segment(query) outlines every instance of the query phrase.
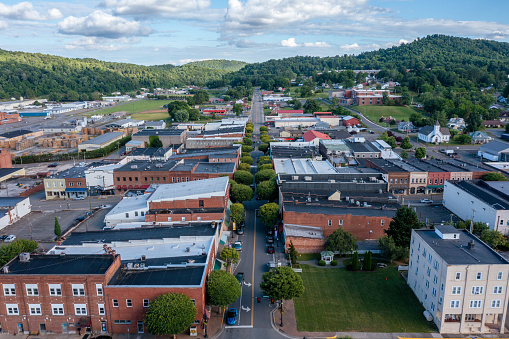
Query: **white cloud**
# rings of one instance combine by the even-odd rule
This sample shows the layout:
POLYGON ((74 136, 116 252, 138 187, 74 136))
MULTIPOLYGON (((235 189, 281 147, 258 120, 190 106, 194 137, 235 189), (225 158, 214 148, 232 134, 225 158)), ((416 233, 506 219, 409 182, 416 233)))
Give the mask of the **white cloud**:
POLYGON ((148 36, 153 30, 147 26, 142 26, 139 22, 126 20, 126 19, 114 16, 99 10, 98 10, 85 17, 77 17, 71 16, 58 23, 59 32, 65 34, 89 36, 102 37, 115 39, 115 38, 135 36, 148 36))
POLYGON ((181 65, 193 62, 200 61, 213 60, 210 58, 200 59, 196 59, 186 58, 188 59, 183 59, 179 60, 179 64, 181 65))
POLYGON ((355 43, 351 44, 346 44, 339 47, 343 50, 351 51, 349 50, 357 50, 361 49, 361 46, 359 44, 355 43))
POLYGON ((139 42, 139 39, 135 38, 129 38, 109 39, 97 37, 84 37, 65 45, 65 48, 70 50, 75 49, 94 50, 113 51, 125 49, 129 48, 131 45, 139 42))
POLYGON ((0 16, 8 19, 23 20, 35 20, 39 21, 44 20, 53 20, 62 18, 62 14, 59 10, 55 8, 49 9, 46 13, 42 13, 36 10, 31 2, 22 2, 11 6, 1 3, 0 4, 0 16))
POLYGON ((289 38, 289 39, 281 41, 281 45, 284 47, 296 47, 300 46, 300 45, 296 43, 295 38, 289 38))
POLYGON ((225 9, 210 8, 211 0, 146 0, 142 1, 138 0, 104 0, 101 5, 107 8, 112 8, 117 15, 128 15, 136 17, 150 18, 157 17, 165 17, 179 19, 194 19, 202 21, 208 21, 219 20, 223 18, 225 13, 225 9))
POLYGON ((331 47, 328 43, 324 42, 306 42, 302 44, 304 45, 302 46, 309 47, 315 47, 322 48, 331 47))

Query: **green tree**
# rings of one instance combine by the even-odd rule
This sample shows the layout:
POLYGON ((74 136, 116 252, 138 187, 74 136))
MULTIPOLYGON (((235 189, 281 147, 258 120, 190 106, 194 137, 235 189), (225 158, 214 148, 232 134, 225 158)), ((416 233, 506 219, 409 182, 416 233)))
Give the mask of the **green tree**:
POLYGON ((407 159, 408 157, 408 152, 405 150, 403 150, 400 155, 403 159, 407 159))
POLYGON ((392 149, 395 149, 397 147, 397 143, 395 138, 396 137, 392 136, 388 138, 386 142, 388 142, 386 143, 390 145, 392 149))
POLYGON ((396 246, 396 245, 392 237, 384 236, 378 240, 378 247, 380 248, 382 256, 386 258, 391 260, 402 259, 406 259, 408 256, 408 248, 400 246, 396 246))
POLYGON ((269 227, 273 227, 278 222, 279 218, 279 208, 278 204, 274 203, 266 203, 260 207, 259 214, 261 220, 263 224, 269 227))
POLYGON ((353 251, 353 250, 357 249, 356 239, 350 232, 346 231, 342 228, 339 228, 327 237, 325 245, 325 249, 331 251, 335 252, 339 252, 339 255, 342 256, 349 252, 353 251))
POLYGON ((238 170, 234 172, 234 178, 237 183, 247 185, 251 185, 253 182, 253 176, 250 172, 241 170, 238 170))
POLYGON ((238 165, 238 169, 241 170, 250 172, 251 168, 252 167, 248 164, 246 163, 242 163, 238 165))
POLYGON ((208 278, 206 286, 207 288, 208 301, 210 305, 214 305, 223 308, 236 301, 240 297, 241 293, 241 286, 235 277, 230 273, 226 271, 222 270, 216 270, 211 272, 208 278))
POLYGON ((419 159, 425 158, 426 156, 426 149, 423 147, 418 147, 415 152, 415 157, 419 159))
POLYGON ((307 99, 306 102, 303 107, 305 113, 312 113, 320 111, 320 106, 317 100, 315 99, 307 99))
POLYGON ((292 241, 290 240, 289 250, 288 251, 291 263, 293 264, 291 265, 295 265, 297 262, 298 255, 299 255, 292 241))
POLYGON ((253 147, 251 146, 246 145, 242 145, 242 152, 245 153, 249 153, 253 151, 253 147))
POLYGON ((248 201, 252 199, 254 194, 252 189, 249 186, 241 184, 234 184, 236 185, 232 185, 230 190, 232 199, 238 202, 248 201))
POLYGON ((363 263, 363 270, 366 271, 371 271, 372 269, 373 264, 372 261, 372 255, 371 251, 368 251, 365 256, 363 263))
POLYGON ((4 245, 0 246, 0 266, 4 266, 8 262, 17 256, 21 253, 28 252, 26 253, 31 253, 36 250, 38 246, 37 242, 24 239, 17 239, 11 243, 4 245))
POLYGON ((253 133, 253 127, 246 127, 246 133, 253 133))
POLYGON ((411 233, 412 229, 420 229, 423 225, 419 222, 417 214, 411 207, 405 206, 401 206, 397 211, 395 216, 392 221, 391 221, 387 230, 384 230, 384 234, 385 233, 394 240, 396 246, 400 246, 408 248, 410 244, 411 233))
POLYGON ((224 247, 221 252, 220 255, 221 260, 225 262, 226 269, 227 271, 229 270, 231 265, 233 264, 237 264, 239 261, 239 253, 235 248, 229 247, 224 247))
POLYGON ((458 229, 465 229, 470 230, 471 225, 472 227, 472 233, 478 236, 479 237, 485 230, 489 230, 489 229, 488 225, 482 222, 473 222, 467 219, 463 221, 458 221, 454 226, 458 229))
POLYGON ((232 108, 232 111, 237 115, 235 116, 240 116, 242 114, 243 108, 241 104, 239 104, 235 103, 232 108))
POLYGON ((266 164, 258 165, 258 171, 267 170, 267 169, 271 170, 273 169, 273 165, 270 163, 266 164))
POLYGON ((411 103, 411 95, 408 91, 404 91, 402 94, 402 96, 401 101, 402 105, 410 105, 411 103))
POLYGON ((154 135, 150 136, 149 137, 149 147, 155 147, 160 148, 158 147, 163 147, 163 145, 159 137, 160 136, 154 135))
POLYGON ((230 205, 230 213, 231 211, 230 217, 233 221, 237 223, 237 224, 243 221, 245 217, 244 208, 244 206, 240 203, 234 203, 230 205))
POLYGON ((492 248, 496 250, 498 247, 507 244, 507 240, 506 239, 501 232, 495 230, 491 230, 487 229, 483 231, 482 232, 480 237, 480 241, 481 240, 487 244, 492 248))
POLYGON ((207 91, 205 90, 195 90, 193 94, 194 94, 193 97, 194 104, 199 105, 205 103, 207 103, 209 100, 209 95, 207 91))
POLYGON ((269 180, 275 176, 276 174, 274 170, 272 169, 265 169, 267 170, 262 170, 258 171, 255 175, 255 181, 257 184, 263 181, 269 180))
POLYGON ((177 122, 184 122, 189 120, 189 112, 185 110, 178 110, 174 112, 173 117, 177 122))
POLYGON ((258 166, 260 165, 272 163, 272 161, 270 157, 271 156, 260 156, 258 159, 258 163, 257 161, 258 166))
POLYGON ((174 118, 174 114, 176 111, 183 110, 188 111, 190 108, 186 101, 178 100, 176 101, 172 101, 169 103, 168 104, 168 112, 171 118, 174 118))
POLYGON ((358 271, 360 268, 359 256, 357 251, 355 251, 352 256, 352 260, 351 267, 352 271, 358 271))
POLYGON ((61 234, 61 229, 58 219, 57 215, 56 217, 55 215, 54 232, 55 236, 56 234, 57 239, 60 238, 61 234))
POLYGON ((197 109, 189 109, 189 120, 192 121, 196 121, 200 120, 200 111, 197 109))
POLYGON ((383 105, 387 106, 389 103, 389 98, 388 93, 384 91, 382 94, 382 101, 383 105))
POLYGON ((412 143, 411 145, 409 137, 405 137, 402 141, 401 144, 401 148, 405 149, 405 150, 407 149, 411 149, 412 147, 412 143))
POLYGON ((502 95, 503 96, 506 98, 508 98, 509 96, 509 84, 508 84, 503 88, 502 95))
POLYGON ((294 100, 293 107, 293 109, 298 110, 300 110, 302 108, 302 104, 300 100, 296 99, 298 100, 294 100))
MULTIPOLYGON (((291 300, 302 295, 305 289, 302 278, 289 266, 281 266, 262 275, 262 282, 260 283, 260 287, 264 292, 267 295, 275 299, 280 300, 281 305, 280 306, 283 311, 283 300, 291 300)), ((283 313, 281 312, 281 318, 283 313)))
POLYGON ((253 142, 250 138, 246 137, 243 137, 243 144, 246 145, 250 146, 254 143, 253 142))
POLYGON ((506 181, 509 179, 506 177, 502 174, 498 172, 491 172, 484 175, 483 178, 484 181, 506 181))
POLYGON ((278 189, 275 180, 268 180, 262 182, 257 185, 256 190, 256 195, 262 199, 265 200, 273 201, 277 199, 278 195, 278 189))
POLYGON ((168 293, 159 296, 149 303, 149 307, 145 316, 145 322, 148 332, 154 335, 174 335, 181 333, 191 326, 194 322, 197 311, 193 302, 189 297, 184 294, 176 293, 168 293))
POLYGON ((259 131, 261 132, 266 131, 264 132, 268 132, 268 127, 266 126, 260 126, 259 131))
POLYGON ((270 141, 270 136, 265 134, 260 136, 260 140, 264 143, 269 143, 270 141))
POLYGON ((264 144, 260 144, 258 147, 258 150, 265 153, 267 152, 269 148, 269 144, 267 143, 262 143, 264 144))
POLYGON ((253 164, 253 160, 251 156, 243 155, 240 160, 242 161, 240 162, 251 165, 253 164))
POLYGON ((471 137, 467 134, 460 134, 462 135, 458 135, 455 137, 456 141, 463 145, 464 145, 471 142, 471 137))

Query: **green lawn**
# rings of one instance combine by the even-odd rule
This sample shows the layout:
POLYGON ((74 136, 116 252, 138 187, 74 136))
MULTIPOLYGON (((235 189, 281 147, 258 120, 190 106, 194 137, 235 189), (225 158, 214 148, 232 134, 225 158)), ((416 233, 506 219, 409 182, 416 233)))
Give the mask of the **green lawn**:
POLYGON ((364 115, 369 117, 369 119, 377 123, 381 117, 387 117, 391 116, 398 120, 402 120, 409 121, 410 115, 413 113, 420 113, 412 108, 403 106, 384 106, 366 105, 362 106, 355 106, 351 108, 360 112, 364 115))
POLYGON ((409 332, 426 333, 435 330, 434 326, 425 320, 422 314, 424 310, 411 290, 398 272, 396 267, 390 267, 373 272, 354 272, 348 271, 344 268, 324 268, 306 265, 302 265, 303 271, 302 276, 306 290, 301 297, 294 299, 298 331, 326 332, 347 331, 372 332, 409 332))
POLYGON ((138 101, 133 101, 123 104, 118 105, 100 110, 94 112, 87 115, 108 114, 118 112, 125 111, 129 114, 135 114, 143 111, 155 109, 162 109, 162 106, 171 101, 168 100, 136 100, 138 101))
POLYGON ((143 113, 137 114, 132 116, 132 119, 149 121, 153 121, 164 120, 169 118, 169 114, 166 112, 156 112, 154 113, 143 113))

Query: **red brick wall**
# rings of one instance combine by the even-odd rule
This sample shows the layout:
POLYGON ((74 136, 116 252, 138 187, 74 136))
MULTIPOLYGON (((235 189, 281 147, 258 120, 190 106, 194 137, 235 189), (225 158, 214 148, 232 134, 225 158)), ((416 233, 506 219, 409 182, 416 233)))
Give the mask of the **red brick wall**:
POLYGON ((350 214, 344 215, 334 215, 316 214, 293 212, 289 212, 285 211, 283 214, 284 223, 311 226, 321 227, 325 237, 331 234, 340 227, 339 224, 339 220, 343 220, 343 229, 353 234, 357 240, 378 239, 384 235, 383 230, 387 229, 392 218, 373 216, 358 216, 350 214), (328 220, 332 220, 332 226, 328 226, 328 220), (384 225, 381 224, 382 220, 384 221, 384 225))
POLYGON ((149 209, 169 209, 192 208, 199 208, 201 207, 206 208, 210 208, 225 207, 226 205, 225 196, 217 196, 215 197, 197 199, 177 200, 171 201, 153 202, 149 202, 149 209), (203 206, 200 206, 200 201, 203 201, 203 206))
POLYGON ((65 178, 66 189, 67 188, 86 188, 86 178, 65 178), (70 185, 70 183, 73 183, 73 186, 70 185))
POLYGON ((428 185, 441 185, 445 184, 445 180, 450 180, 451 176, 451 172, 428 172, 427 186, 428 185), (436 179, 436 184, 435 182, 436 179))
POLYGON ((325 243, 325 239, 316 239, 296 237, 286 237, 286 248, 289 248, 290 242, 291 241, 299 253, 315 253, 323 251, 325 243))
MULTIPOLYGON (((3 331, 7 331, 11 334, 18 332, 17 324, 22 322, 24 331, 35 331, 40 329, 39 324, 45 324, 47 332, 62 333, 62 323, 78 323, 82 315, 75 315, 74 304, 87 304, 87 316, 91 317, 91 331, 100 332, 100 322, 106 320, 106 315, 99 315, 98 304, 107 304, 104 291, 102 296, 97 296, 96 284, 103 284, 103 292, 107 283, 120 265, 120 259, 118 255, 105 274, 93 275, 3 275, 1 284, 15 284, 16 296, 5 296, 2 289, 0 296, 0 316, 3 331), (62 296, 50 296, 48 284, 61 284, 62 296), (85 284, 85 296, 73 296, 72 284, 85 284), (27 296, 26 291, 26 284, 38 284, 39 296, 27 296), (64 304, 64 315, 52 315, 51 304, 64 304), (19 315, 7 315, 6 304, 18 304, 19 315), (42 315, 30 315, 29 304, 40 304, 42 315)), ((75 331, 76 327, 68 327, 69 331, 75 331)))
POLYGON ((0 168, 12 168, 12 163, 11 154, 9 150, 5 149, 1 149, 0 152, 0 168))
POLYGON ((177 214, 179 213, 165 214, 145 214, 145 222, 157 222, 155 223, 164 222, 168 222, 170 217, 172 222, 179 221, 205 221, 219 220, 224 218, 224 212, 219 213, 192 213, 194 214, 187 213, 177 214), (184 220, 181 218, 185 218, 184 220), (200 220, 197 219, 200 218, 200 220))

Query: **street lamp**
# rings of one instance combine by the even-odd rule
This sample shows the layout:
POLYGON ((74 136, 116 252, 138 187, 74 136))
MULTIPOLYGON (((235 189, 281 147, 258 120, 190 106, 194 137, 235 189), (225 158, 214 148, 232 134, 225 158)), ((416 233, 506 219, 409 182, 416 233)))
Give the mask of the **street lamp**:
POLYGON ((285 326, 283 324, 283 312, 284 314, 283 307, 283 298, 281 298, 280 309, 281 320, 280 327, 281 327, 285 326))

